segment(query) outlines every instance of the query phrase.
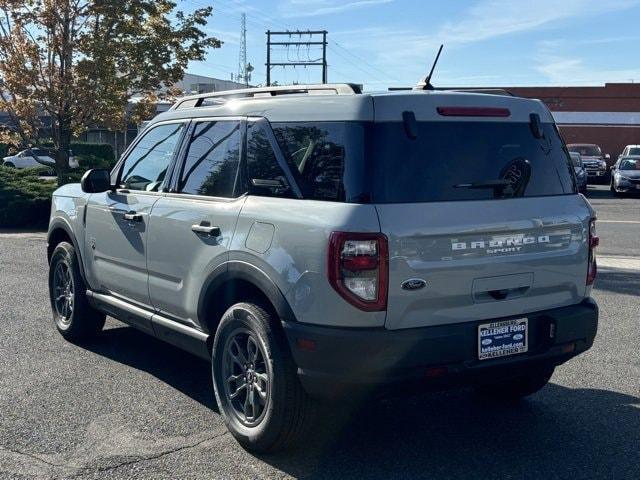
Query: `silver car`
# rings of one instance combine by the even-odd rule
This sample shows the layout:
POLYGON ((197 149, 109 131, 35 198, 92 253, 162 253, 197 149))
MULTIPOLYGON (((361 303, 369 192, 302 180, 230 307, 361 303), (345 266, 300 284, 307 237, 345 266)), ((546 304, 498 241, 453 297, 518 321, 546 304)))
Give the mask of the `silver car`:
POLYGON ((521 398, 544 388, 557 366, 590 348, 597 331, 598 309, 590 294, 596 274, 595 248, 597 244, 594 210, 578 192, 571 161, 549 111, 540 101, 508 96, 420 90, 366 95, 350 84, 249 89, 186 97, 152 120, 112 170, 90 170, 79 184, 64 185, 54 193, 48 239, 49 287, 54 323, 62 336, 77 343, 99 334, 107 314, 210 361, 216 400, 228 429, 243 446, 254 451, 274 451, 301 442, 314 420, 316 401, 368 394, 406 384, 420 389, 470 384, 486 397, 500 400, 521 398))
POLYGON ((611 191, 616 195, 640 193, 640 156, 629 156, 620 158, 612 168, 611 191))

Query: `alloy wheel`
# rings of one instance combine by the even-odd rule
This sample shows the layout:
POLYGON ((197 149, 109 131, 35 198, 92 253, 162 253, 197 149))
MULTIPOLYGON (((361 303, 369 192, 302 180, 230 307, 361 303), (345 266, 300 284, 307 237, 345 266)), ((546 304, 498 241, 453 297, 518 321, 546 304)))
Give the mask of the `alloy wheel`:
POLYGON ((70 325, 74 304, 74 289, 73 280, 69 266, 65 262, 61 262, 56 265, 53 280, 53 286, 54 304, 57 315, 57 321, 62 328, 66 328, 70 325))
POLYGON ((258 425, 264 416, 269 400, 270 380, 264 350, 260 342, 254 333, 247 329, 237 329, 231 333, 226 342, 222 360, 222 371, 225 397, 238 420, 246 426, 251 427, 258 425))

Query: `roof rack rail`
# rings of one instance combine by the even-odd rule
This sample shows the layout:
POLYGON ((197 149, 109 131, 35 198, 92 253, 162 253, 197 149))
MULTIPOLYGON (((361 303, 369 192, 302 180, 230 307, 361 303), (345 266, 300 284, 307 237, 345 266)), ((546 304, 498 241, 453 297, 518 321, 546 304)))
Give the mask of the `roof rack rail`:
POLYGON ((513 93, 503 88, 471 87, 456 88, 454 87, 452 88, 435 88, 435 90, 442 90, 459 92, 476 93, 488 94, 492 95, 511 96, 515 96, 513 93))
POLYGON ((322 84, 300 85, 275 86, 239 89, 207 93, 184 97, 178 100, 171 108, 171 110, 190 108, 194 108, 224 103, 228 100, 238 98, 273 97, 273 96, 302 94, 317 95, 327 94, 344 95, 362 94, 362 85, 350 83, 341 83, 339 84, 322 84))

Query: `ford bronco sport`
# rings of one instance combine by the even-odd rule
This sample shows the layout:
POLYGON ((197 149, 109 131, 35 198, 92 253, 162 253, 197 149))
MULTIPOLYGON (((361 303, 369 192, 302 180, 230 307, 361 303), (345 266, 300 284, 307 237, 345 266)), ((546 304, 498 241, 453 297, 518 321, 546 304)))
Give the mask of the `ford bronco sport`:
POLYGON ((49 285, 54 322, 62 337, 79 342, 99 333, 108 315, 211 361, 216 400, 229 431, 248 449, 269 452, 296 443, 312 417, 317 400, 403 383, 422 386, 471 385, 484 395, 499 399, 514 399, 540 390, 549 380, 555 367, 590 348, 597 332, 598 310, 590 295, 596 272, 594 210, 577 190, 570 158, 547 109, 538 101, 507 96, 445 91, 408 91, 366 95, 350 84, 252 89, 187 97, 153 120, 137 138, 112 171, 90 170, 79 185, 65 185, 54 193, 48 237, 49 285))

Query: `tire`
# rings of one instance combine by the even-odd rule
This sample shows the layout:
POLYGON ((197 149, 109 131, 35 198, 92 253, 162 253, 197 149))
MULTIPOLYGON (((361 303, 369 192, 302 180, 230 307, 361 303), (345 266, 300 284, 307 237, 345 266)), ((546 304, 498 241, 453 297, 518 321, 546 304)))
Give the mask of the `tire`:
POLYGON ((259 453, 274 452, 292 447, 310 426, 315 415, 316 406, 303 389, 301 385, 283 333, 279 329, 278 320, 261 307, 251 303, 238 303, 229 308, 223 316, 216 332, 212 352, 212 374, 216 399, 226 426, 230 432, 243 447, 250 451, 259 453), (254 407, 251 406, 250 395, 253 395, 254 407))
POLYGON ((525 397, 533 394, 545 387, 550 380, 554 372, 555 367, 543 367, 535 370, 532 370, 521 376, 500 382, 488 384, 484 384, 476 387, 476 393, 484 399, 507 402, 515 402, 525 397))
POLYGON ((3 164, 5 167, 12 168, 16 168, 14 163, 10 162, 6 162, 3 164))
POLYGON ((67 242, 62 242, 55 247, 51 258, 49 272, 49 292, 54 324, 61 335, 69 341, 80 342, 88 340, 96 336, 103 329, 106 318, 104 314, 96 310, 89 305, 86 295, 86 287, 80 273, 78 260, 73 246, 67 242))

